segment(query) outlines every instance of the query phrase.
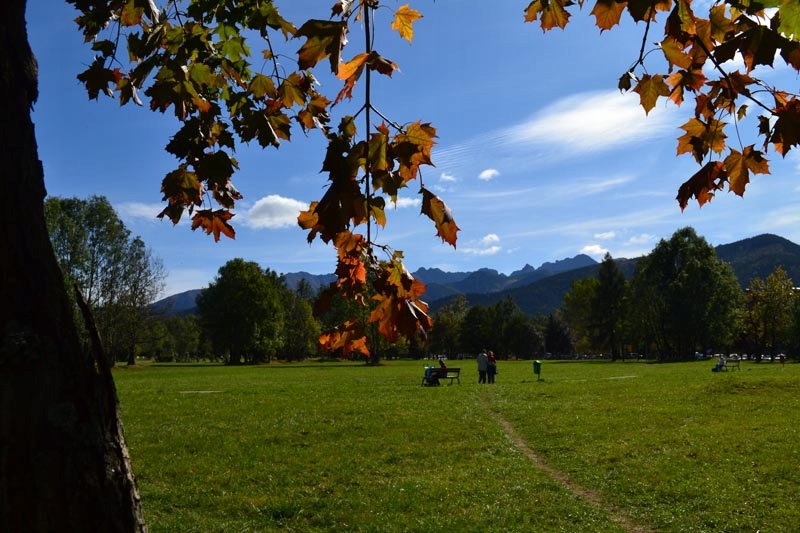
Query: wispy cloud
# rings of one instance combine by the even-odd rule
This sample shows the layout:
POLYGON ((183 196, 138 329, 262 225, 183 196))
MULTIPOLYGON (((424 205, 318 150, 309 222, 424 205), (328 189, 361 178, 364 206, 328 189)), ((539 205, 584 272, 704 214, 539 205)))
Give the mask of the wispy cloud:
POLYGON ((646 244, 652 242, 655 238, 653 235, 645 233, 631 237, 627 240, 627 244, 632 245, 639 245, 646 244))
POLYGON ((617 234, 613 231, 606 231, 608 232, 597 233, 592 236, 597 239, 602 240, 606 240, 613 239, 616 235, 617 234))
POLYGON ((672 118, 677 111, 676 106, 657 106, 646 116, 640 105, 637 95, 612 91, 574 94, 561 99, 542 109, 527 121, 491 131, 459 144, 446 146, 434 151, 434 160, 439 168, 455 169, 475 167, 490 157, 494 160, 513 160, 515 168, 539 164, 546 158, 559 160, 565 157, 575 157, 615 149, 648 140, 663 137, 666 132, 674 133, 675 123, 672 118))
POLYGON ((126 202, 116 206, 116 209, 122 218, 133 218, 146 219, 154 221, 157 220, 157 216, 163 209, 165 205, 158 204, 131 202, 126 202))
POLYGON ((500 175, 500 173, 497 169, 489 168, 482 171, 478 176, 479 180, 487 181, 491 180, 500 175))
POLYGON ((308 204, 297 200, 276 195, 268 195, 255 203, 247 212, 245 216, 246 224, 253 228, 258 228, 275 229, 296 226, 298 213, 303 210, 308 209, 308 204))
POLYGON ((488 200, 503 200, 503 204, 497 204, 497 209, 507 209, 524 205, 528 208, 535 206, 551 205, 606 193, 634 181, 636 177, 629 175, 622 175, 603 178, 592 177, 588 178, 564 178, 546 181, 544 185, 503 189, 494 191, 474 190, 463 193, 462 198, 467 199, 478 200, 484 205, 489 205, 488 200))
POLYGON ((458 180, 457 179, 454 175, 446 173, 447 172, 442 172, 440 176, 440 182, 445 182, 450 183, 455 182, 458 180))

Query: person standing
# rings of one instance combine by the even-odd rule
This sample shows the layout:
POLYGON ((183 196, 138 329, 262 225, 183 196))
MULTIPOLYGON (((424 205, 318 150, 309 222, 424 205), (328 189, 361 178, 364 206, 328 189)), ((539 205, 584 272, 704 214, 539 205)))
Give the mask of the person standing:
POLYGON ((497 373, 497 360, 495 356, 492 351, 489 351, 487 358, 487 368, 488 384, 495 384, 495 376, 497 373))
POLYGON ((478 354, 477 363, 479 375, 479 383, 486 383, 487 378, 488 360, 488 356, 485 349, 478 354))

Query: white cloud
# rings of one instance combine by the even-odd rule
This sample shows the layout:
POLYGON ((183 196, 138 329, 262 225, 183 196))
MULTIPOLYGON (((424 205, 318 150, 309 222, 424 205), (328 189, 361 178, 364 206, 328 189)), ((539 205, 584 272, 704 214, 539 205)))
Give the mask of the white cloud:
POLYGON ((488 181, 500 175, 499 171, 493 168, 489 168, 482 171, 478 176, 479 180, 488 181))
POLYGON ((592 244, 583 247, 580 251, 583 254, 594 256, 603 256, 609 251, 605 248, 604 248, 597 244, 592 244))
POLYGON ((617 234, 613 231, 609 231, 605 232, 594 234, 594 238, 601 240, 606 240, 613 239, 616 235, 617 234))
POLYGON ((443 182, 455 182, 458 180, 457 179, 454 175, 446 173, 447 172, 442 172, 440 176, 440 181, 443 182))
POLYGON ((502 248, 499 244, 500 240, 499 236, 493 233, 486 235, 477 241, 472 242, 473 245, 461 249, 461 252, 472 255, 485 256, 494 255, 500 252, 502 248))
POLYGON ((278 195, 269 195, 259 200, 250 208, 246 214, 246 221, 247 225, 253 228, 261 228, 274 229, 295 226, 297 223, 297 218, 301 210, 308 209, 308 204, 294 199, 282 197, 278 195))
POLYGON ((494 244, 499 243, 500 239, 498 235, 494 234, 487 234, 487 235, 483 237, 480 241, 481 244, 485 246, 493 245, 494 244))
POLYGON ((398 197, 396 204, 395 202, 395 207, 398 208, 417 207, 421 205, 421 198, 412 198, 398 197))

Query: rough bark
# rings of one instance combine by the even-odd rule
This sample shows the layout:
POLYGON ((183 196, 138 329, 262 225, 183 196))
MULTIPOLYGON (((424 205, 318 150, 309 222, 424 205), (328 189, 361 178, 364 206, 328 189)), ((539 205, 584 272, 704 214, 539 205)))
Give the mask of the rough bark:
POLYGON ((28 42, 25 21, 25 0, 0 1, 0 192, 0 348, 0 531, 28 532, 87 531, 119 532, 146 531, 119 418, 117 397, 109 371, 81 347, 67 293, 50 244, 44 220, 43 201, 46 194, 30 112, 37 96, 37 67, 28 42))

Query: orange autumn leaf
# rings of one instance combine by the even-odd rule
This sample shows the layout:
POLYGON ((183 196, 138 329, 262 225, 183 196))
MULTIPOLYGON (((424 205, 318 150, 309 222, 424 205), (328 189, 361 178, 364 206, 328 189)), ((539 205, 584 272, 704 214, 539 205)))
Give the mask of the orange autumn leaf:
POLYGON ((525 22, 532 22, 539 19, 542 30, 547 31, 555 27, 564 29, 569 21, 570 14, 565 8, 574 4, 571 0, 534 0, 525 9, 525 22))
POLYGON ((677 154, 691 153, 700 165, 708 152, 713 151, 720 154, 724 149, 726 144, 726 136, 724 132, 725 123, 712 118, 706 123, 696 118, 692 118, 680 128, 687 132, 678 139, 678 145, 677 154))
POLYGON ((640 103, 647 115, 653 109, 659 97, 666 97, 670 95, 670 91, 669 86, 663 81, 663 76, 659 75, 652 76, 648 74, 644 74, 632 91, 640 95, 640 103))
POLYGON ((613 0, 598 0, 591 12, 595 17, 597 25, 601 31, 609 30, 620 23, 621 16, 625 7, 624 3, 613 0))
POLYGON ((398 8, 391 25, 392 30, 398 31, 401 37, 405 39, 410 43, 412 42, 413 34, 413 23, 422 17, 421 13, 409 7, 409 3, 398 8))
POLYGON ((362 327, 356 320, 350 320, 333 329, 324 332, 318 339, 318 346, 322 351, 329 352, 335 351, 341 349, 345 358, 349 358, 350 354, 354 352, 359 352, 364 355, 369 355, 370 352, 367 346, 367 340, 362 327))
POLYGON ((712 161, 703 166, 701 170, 696 173, 688 180, 680 186, 676 199, 683 211, 687 206, 689 201, 692 197, 696 198, 698 203, 701 207, 712 199, 715 191, 721 189, 724 183, 728 178, 723 162, 719 161, 712 161))
POLYGON ((213 212, 209 209, 196 211, 192 219, 191 229, 194 230, 200 227, 207 234, 213 234, 215 241, 219 241, 221 234, 235 240, 235 233, 234 229, 228 222, 234 215, 228 211, 221 209, 213 212))
POLYGON ((435 224, 437 230, 437 234, 441 239, 456 248, 457 232, 461 230, 457 225, 450 210, 442 200, 428 190, 423 187, 420 192, 423 194, 423 199, 421 212, 429 217, 435 224))
POLYGON ((749 182, 749 175, 751 172, 755 174, 768 174, 769 170, 768 161, 763 157, 763 153, 754 149, 753 144, 744 148, 743 152, 731 149, 729 154, 724 161, 724 167, 729 177, 728 181, 730 190, 739 196, 743 196, 745 191, 746 186, 749 182))

